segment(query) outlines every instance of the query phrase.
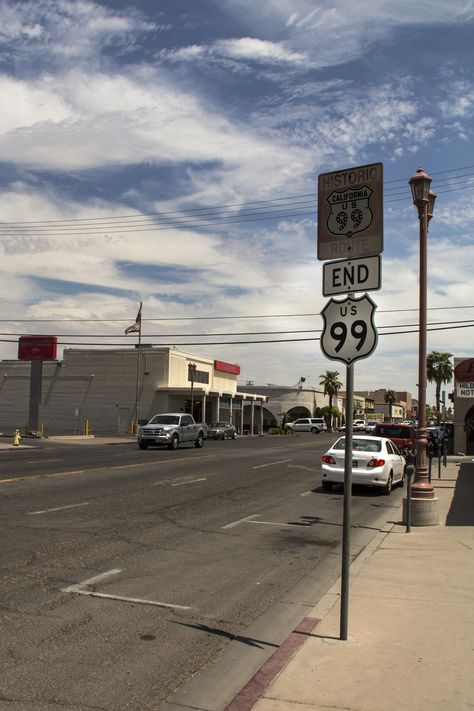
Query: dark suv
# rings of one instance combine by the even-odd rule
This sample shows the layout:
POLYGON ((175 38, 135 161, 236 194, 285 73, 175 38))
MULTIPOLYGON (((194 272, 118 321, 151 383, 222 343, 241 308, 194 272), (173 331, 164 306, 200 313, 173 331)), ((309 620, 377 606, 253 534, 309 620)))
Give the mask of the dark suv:
POLYGON ((374 435, 388 438, 403 452, 411 451, 415 449, 416 441, 416 431, 412 426, 408 425, 393 423, 378 423, 375 428, 374 435))

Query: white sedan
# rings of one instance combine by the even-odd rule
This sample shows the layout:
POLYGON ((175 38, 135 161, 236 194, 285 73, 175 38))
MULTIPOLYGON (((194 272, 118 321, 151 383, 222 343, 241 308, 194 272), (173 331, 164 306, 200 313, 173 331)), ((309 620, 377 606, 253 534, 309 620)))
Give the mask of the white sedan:
MULTIPOLYGON (((404 485, 405 475, 405 460, 393 442, 387 438, 371 436, 353 436, 352 457, 352 483, 368 486, 380 487, 386 495, 390 495, 394 484, 404 485)), ((331 490, 333 484, 344 484, 345 437, 340 437, 322 457, 322 486, 324 490, 331 490)))

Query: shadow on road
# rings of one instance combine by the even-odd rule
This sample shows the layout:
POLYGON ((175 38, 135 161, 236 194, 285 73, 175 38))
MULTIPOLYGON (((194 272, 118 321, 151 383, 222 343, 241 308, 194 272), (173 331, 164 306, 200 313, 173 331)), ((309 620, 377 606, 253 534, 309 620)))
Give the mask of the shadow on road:
POLYGON ((237 635, 219 628, 210 627, 203 624, 194 624, 176 621, 172 621, 173 623, 207 633, 227 638, 232 641, 237 641, 253 647, 257 647, 263 649, 270 647, 278 648, 279 645, 260 640, 242 636, 237 634, 237 635))
POLYGON ((447 515, 446 522, 446 526, 470 526, 474 525, 474 462, 462 462, 460 468, 451 505, 447 515))

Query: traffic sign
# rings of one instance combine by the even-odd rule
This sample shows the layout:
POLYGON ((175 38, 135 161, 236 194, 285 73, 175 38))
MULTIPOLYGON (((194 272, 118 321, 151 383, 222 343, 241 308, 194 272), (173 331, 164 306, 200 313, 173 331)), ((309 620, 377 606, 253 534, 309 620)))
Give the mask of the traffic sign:
POLYGON ((380 289, 381 283, 381 270, 380 268, 381 260, 379 255, 357 259, 345 260, 339 260, 331 262, 326 262, 323 266, 323 295, 328 296, 343 293, 359 291, 368 291, 380 289))
POLYGON ((318 258, 322 260, 340 258, 371 256, 379 254, 383 251, 383 163, 376 163, 318 175, 318 258))
POLYGON ((356 298, 349 294, 343 302, 330 299, 321 313, 324 321, 324 327, 320 342, 322 351, 327 358, 343 362, 350 366, 356 361, 370 356, 377 344, 377 332, 374 322, 374 313, 377 306, 368 295, 364 293, 362 297, 356 298))

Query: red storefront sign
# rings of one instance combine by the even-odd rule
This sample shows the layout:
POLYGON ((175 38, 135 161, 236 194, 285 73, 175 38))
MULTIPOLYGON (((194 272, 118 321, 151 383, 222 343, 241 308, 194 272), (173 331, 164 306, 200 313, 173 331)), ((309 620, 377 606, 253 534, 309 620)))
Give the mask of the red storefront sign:
POLYGON ((19 338, 18 351, 18 360, 41 360, 57 360, 57 336, 23 336, 19 338))
POLYGON ((454 370, 455 380, 458 382, 466 383, 469 382, 474 382, 474 358, 469 358, 464 360, 457 364, 454 370))
POLYGON ((216 360, 214 362, 214 369, 217 371, 238 375, 240 374, 240 366, 238 365, 216 360))

